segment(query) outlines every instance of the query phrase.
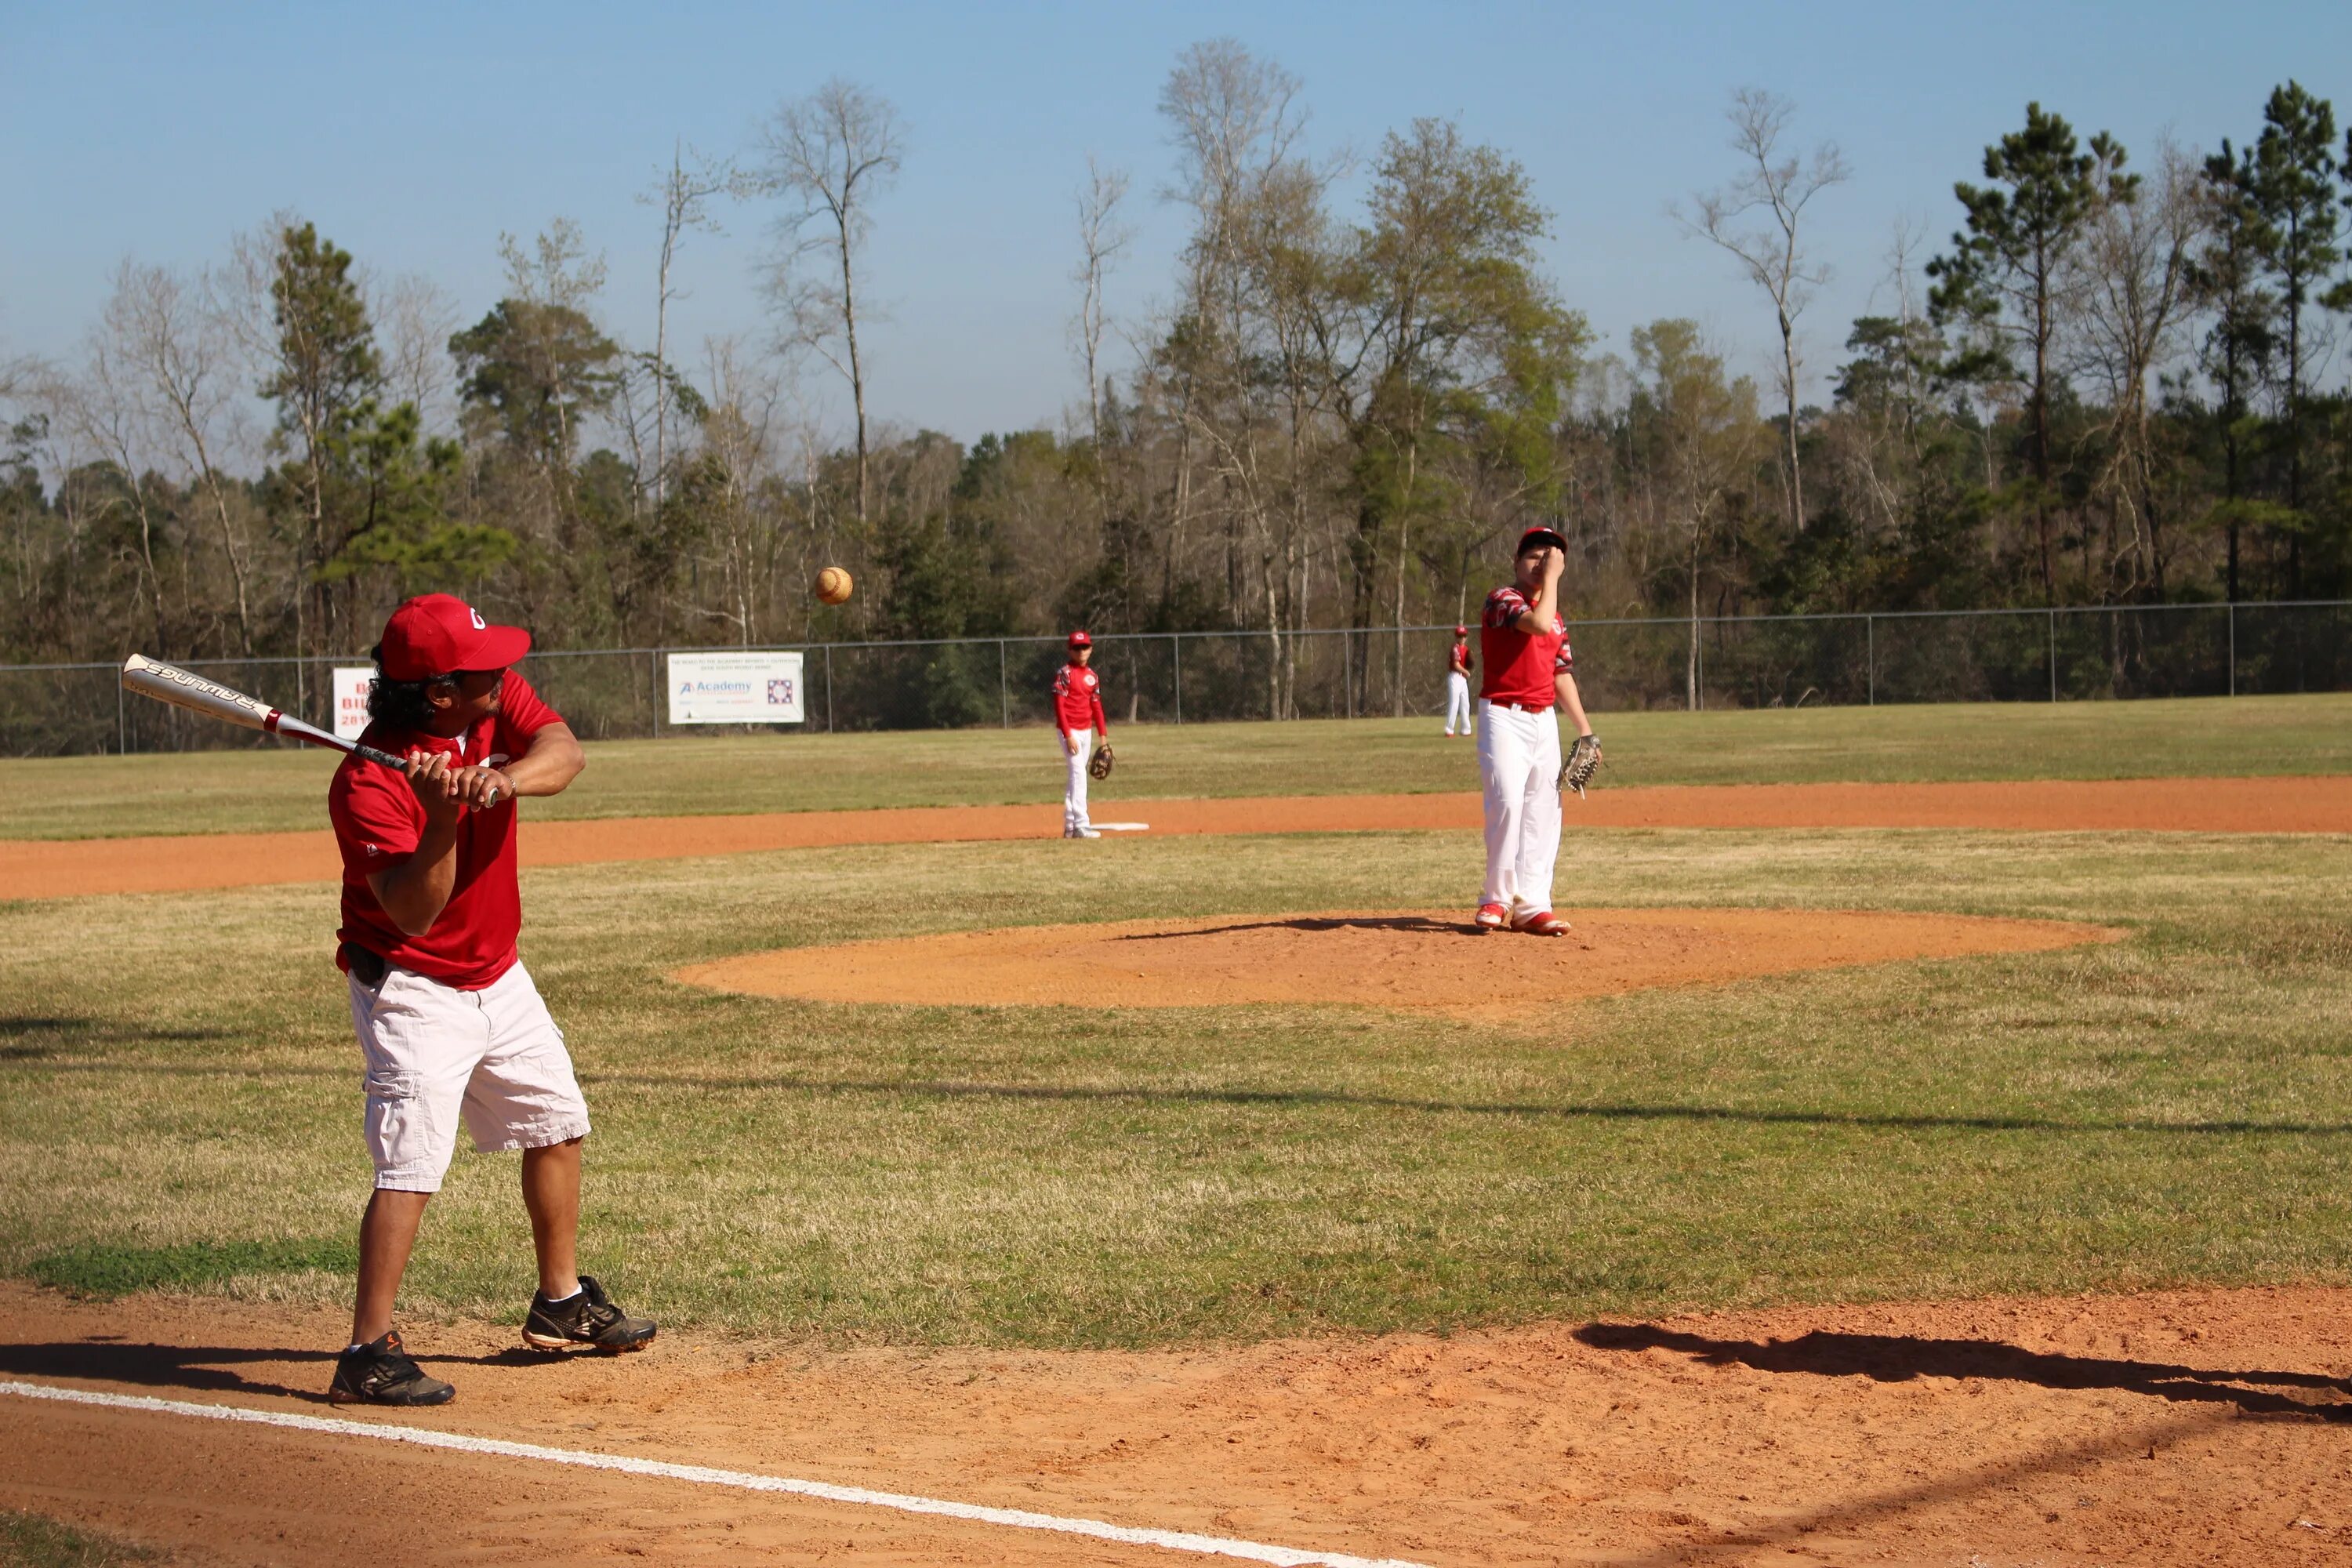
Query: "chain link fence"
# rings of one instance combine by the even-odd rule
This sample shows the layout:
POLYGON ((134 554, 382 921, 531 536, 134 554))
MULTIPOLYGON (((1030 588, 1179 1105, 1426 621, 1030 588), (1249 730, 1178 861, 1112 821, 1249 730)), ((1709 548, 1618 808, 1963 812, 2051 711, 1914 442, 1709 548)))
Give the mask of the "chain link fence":
MULTIPOLYGON (((1972 701, 2047 701, 2352 690, 2352 600, 1992 611, 1583 621, 1570 628, 1585 701, 1597 712, 1685 707, 1740 708, 1972 701)), ((1113 723, 1439 714, 1450 626, 1301 632, 1102 635, 1094 656, 1113 723)), ((1050 679, 1064 657, 1059 638, 1044 637, 803 645, 808 731, 868 731, 1050 723, 1050 679)), ((125 696, 112 664, 0 667, 0 754, 28 756, 194 750, 249 743, 240 732, 163 704, 125 696)), ((663 648, 534 651, 526 667, 532 682, 584 737, 648 737, 665 732, 663 648)), ((363 659, 194 660, 188 668, 323 725, 331 724, 331 668, 363 659)))

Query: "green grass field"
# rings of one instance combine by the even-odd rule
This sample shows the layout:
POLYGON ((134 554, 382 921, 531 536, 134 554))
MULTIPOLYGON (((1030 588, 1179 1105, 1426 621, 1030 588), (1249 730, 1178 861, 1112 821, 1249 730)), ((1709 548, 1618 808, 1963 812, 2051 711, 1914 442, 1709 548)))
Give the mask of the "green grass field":
MULTIPOLYGON (((1562 903, 1918 909, 2077 919, 2126 927, 2124 942, 2063 952, 1879 966, 1530 1008, 1509 1031, 1350 1008, 923 1008, 780 1003, 701 993, 664 978, 677 965, 733 952, 947 927, 1357 907, 1468 907, 1478 852, 1469 833, 910 846, 550 869, 526 875, 524 953, 569 1035, 595 1111, 585 1252, 632 1308, 711 1330, 909 1344, 1159 1345, 1766 1302, 2350 1279, 2352 838, 2073 834, 1623 831, 1576 834, 1563 859, 1562 903)), ((0 1273, 99 1292, 144 1288, 309 1300, 341 1300, 369 1171, 359 1136, 359 1066, 331 949, 332 889, 287 887, 0 906, 0 1273)), ((1693 779, 2342 771, 2341 700, 1716 716, 1627 724, 1693 779)), ((1038 765, 1036 733, 601 748, 573 810, 681 808, 651 792, 666 768, 701 809, 842 804, 885 777, 918 799, 997 776, 1003 799, 1038 765)), ((1137 735, 1139 759, 1164 746, 1204 793, 1463 786, 1468 755, 1372 725, 1137 735), (1297 777, 1234 776, 1253 739, 1297 777)), ((405 1312, 519 1316, 531 1279, 512 1159, 460 1153, 412 1269, 405 1312)), ((184 826, 316 826, 316 778, 286 757, 210 758, 184 826)), ((80 779, 8 804, 13 832, 62 834, 74 788, 110 831, 165 780, 138 760, 7 766, 80 779)))
POLYGON ((38 1514, 0 1510, 0 1568, 126 1568, 131 1564, 153 1564, 166 1562, 165 1553, 69 1525, 38 1514))
MULTIPOLYGON (((2135 702, 1597 715, 1613 785, 2336 773, 2352 771, 2352 695, 2135 702)), ((531 807, 542 818, 1055 802, 1061 789, 1050 731, 1033 728, 887 734, 717 736, 592 743, 590 775, 576 791, 531 807)), ((271 744, 265 750, 167 755, 0 761, 0 838, 64 838, 183 832, 291 830, 318 825, 331 755, 271 744)), ((1470 743, 1444 738, 1434 719, 1121 727, 1114 731, 1122 763, 1105 797, 1111 800, 1465 790, 1476 787, 1470 743)))

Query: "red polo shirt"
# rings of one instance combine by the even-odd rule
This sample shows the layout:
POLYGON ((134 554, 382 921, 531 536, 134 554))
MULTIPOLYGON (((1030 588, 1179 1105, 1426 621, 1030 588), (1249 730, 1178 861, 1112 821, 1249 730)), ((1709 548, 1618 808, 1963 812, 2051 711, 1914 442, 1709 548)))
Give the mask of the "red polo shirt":
MULTIPOLYGON (((455 885, 450 900, 425 935, 410 937, 385 912, 366 879, 415 852, 421 839, 425 816, 404 775, 352 755, 335 771, 329 793, 329 812, 344 866, 340 941, 357 944, 403 967, 462 990, 490 986, 514 964, 520 921, 514 801, 504 798, 484 812, 462 807, 457 831, 455 885)), ((521 755, 532 735, 562 718, 511 668, 505 674, 498 712, 454 739, 371 725, 362 742, 398 756, 415 747, 451 754, 454 763, 496 765, 521 755)))

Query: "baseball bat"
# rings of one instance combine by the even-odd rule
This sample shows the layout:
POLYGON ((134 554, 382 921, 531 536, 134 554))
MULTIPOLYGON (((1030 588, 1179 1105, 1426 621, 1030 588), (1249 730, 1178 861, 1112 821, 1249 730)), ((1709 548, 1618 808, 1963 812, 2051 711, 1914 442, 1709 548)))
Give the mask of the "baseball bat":
POLYGON ((184 669, 134 654, 127 658, 121 675, 121 687, 176 706, 242 727, 308 743, 337 749, 404 773, 406 760, 378 749, 346 740, 236 690, 184 669))

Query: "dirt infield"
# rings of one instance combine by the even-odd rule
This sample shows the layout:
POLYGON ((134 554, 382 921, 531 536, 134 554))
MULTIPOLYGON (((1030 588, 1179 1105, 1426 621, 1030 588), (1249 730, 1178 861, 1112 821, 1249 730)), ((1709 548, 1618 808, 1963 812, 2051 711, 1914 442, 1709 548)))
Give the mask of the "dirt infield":
MULTIPOLYGON (((1599 790, 1570 806, 1570 828, 1955 828, 2067 831, 2135 830, 2247 833, 2352 833, 2352 776, 2011 783, 1681 786, 1599 790)), ((1053 806, 1015 805, 533 822, 521 838, 522 864, 533 867, 682 858, 802 847, 1055 837, 1059 816, 1053 806)), ((333 879, 341 874, 333 845, 323 830, 58 841, 0 841, 0 900, 184 890, 333 879)), ((1111 802, 1102 816, 1141 819, 1160 835, 1288 833, 1476 828, 1480 802, 1469 794, 1111 802)))
MULTIPOLYGON (((2309 1289, 1822 1308, 1149 1354, 815 1350, 671 1336, 638 1358, 545 1362, 519 1354, 511 1325, 414 1326, 412 1348, 462 1392, 440 1411, 358 1418, 1362 1554, 1443 1564, 2335 1563, 2352 1548, 2352 1497, 2343 1457, 2352 1407, 2352 1291, 2309 1289)), ((427 1563, 560 1561, 1166 1563, 1211 1559, 836 1504, 172 1416, 0 1399, 0 1502, 248 1563, 399 1560, 427 1563)), ((0 1285, 0 1376, 320 1415, 340 1317, 262 1304, 194 1312, 167 1298, 95 1303, 0 1285)))
POLYGON ((1457 911, 1348 912, 997 929, 782 950, 690 966, 676 977, 714 989, 831 1002, 955 1005, 1051 1005, 1082 994, 1089 1005, 1132 1007, 1307 1003, 1427 1010, 1472 1018, 1519 1016, 1532 998, 1562 1000, 1647 988, 1910 959, 2053 949, 2120 937, 2120 931, 2070 922, 1882 912, 1716 909, 1563 910, 1575 929, 1564 939, 1480 932, 1457 911))

